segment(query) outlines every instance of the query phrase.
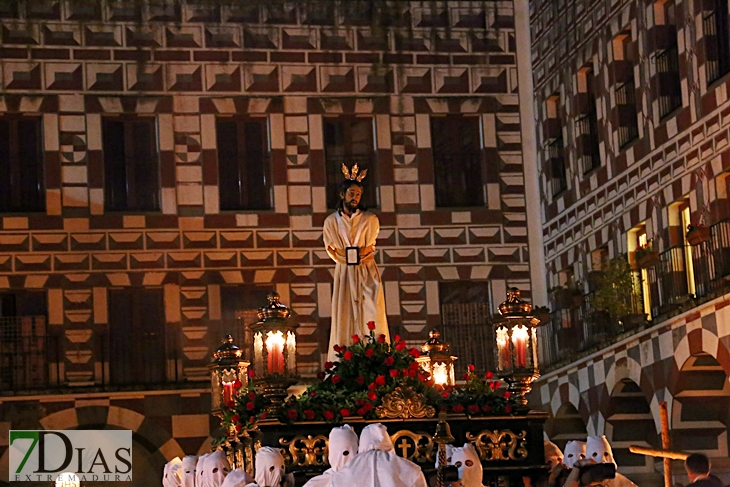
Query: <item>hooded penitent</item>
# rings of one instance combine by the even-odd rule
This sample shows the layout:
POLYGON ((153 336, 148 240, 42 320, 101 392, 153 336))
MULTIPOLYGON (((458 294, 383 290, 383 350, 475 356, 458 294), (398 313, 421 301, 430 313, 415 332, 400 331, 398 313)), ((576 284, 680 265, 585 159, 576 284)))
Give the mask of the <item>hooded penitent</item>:
POLYGON ((550 464, 550 467, 554 467, 559 464, 563 463, 563 454, 557 445, 550 441, 544 439, 544 452, 546 464, 550 464))
POLYGON ((367 426, 362 430, 359 444, 358 453, 362 453, 368 451, 377 449, 378 450, 394 453, 394 447, 389 435, 388 435, 386 427, 380 423, 375 423, 367 426))
POLYGON ((248 473, 241 469, 234 469, 228 474, 221 485, 221 487, 243 487, 254 482, 254 479, 248 473))
POLYGON ((256 484, 261 487, 278 487, 284 476, 285 467, 284 466, 284 458, 279 450, 271 447, 262 447, 256 452, 255 465, 255 478, 256 484))
POLYGON ((195 487, 208 487, 207 480, 204 476, 204 465, 206 458, 211 454, 207 453, 198 457, 196 468, 195 487))
POLYGON ((586 458, 594 460, 597 463, 612 463, 616 465, 611 447, 606 437, 604 436, 588 436, 586 444, 586 458))
POLYGON ((465 443, 462 448, 455 448, 452 455, 452 462, 458 469, 461 486, 466 487, 482 487, 483 468, 479 456, 474 447, 471 443, 465 443))
POLYGON ((586 458, 586 442, 579 441, 568 441, 565 448, 564 454, 564 458, 563 463, 569 468, 573 468, 575 462, 586 458))
POLYGON ((188 455, 183 458, 182 463, 182 487, 195 487, 196 472, 196 468, 198 457, 193 455, 188 455))
POLYGON ((420 468, 414 463, 395 455, 387 430, 381 423, 368 425, 361 433, 359 451, 357 455, 338 471, 330 475, 329 487, 428 487, 425 478, 420 468))
POLYGON ((169 462, 165 466, 163 472, 163 477, 162 481, 163 487, 180 487, 182 483, 182 462, 179 457, 175 457, 169 462))
POLYGON ((203 466, 204 470, 204 482, 206 482, 208 487, 220 487, 230 470, 230 465, 225 454, 222 450, 216 450, 207 457, 203 466))
POLYGON ((311 478, 305 485, 305 487, 325 487, 329 481, 329 476, 343 467, 357 454, 358 446, 358 436, 348 424, 341 427, 336 427, 332 429, 329 435, 328 448, 328 457, 330 468, 321 475, 311 478))

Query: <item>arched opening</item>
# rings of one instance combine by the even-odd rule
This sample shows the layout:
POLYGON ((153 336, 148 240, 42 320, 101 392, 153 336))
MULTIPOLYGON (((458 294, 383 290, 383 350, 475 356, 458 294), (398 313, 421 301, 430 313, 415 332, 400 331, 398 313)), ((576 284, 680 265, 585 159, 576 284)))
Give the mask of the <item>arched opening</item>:
POLYGON ((655 458, 634 454, 629 451, 629 446, 634 445, 652 448, 659 448, 660 444, 650 406, 643 392, 637 383, 629 378, 624 378, 616 384, 611 394, 606 415, 605 435, 611 444, 615 460, 621 473, 625 475, 639 485, 662 485, 662 476, 655 471, 655 458))
POLYGON ((673 450, 702 452, 713 458, 728 458, 728 425, 730 417, 730 386, 726 372, 715 358, 705 353, 698 353, 689 357, 682 367, 677 381, 672 411, 671 437, 673 450))
POLYGON ((565 403, 559 408, 554 417, 549 419, 545 425, 545 431, 551 441, 555 443, 561 450, 564 450, 566 443, 571 440, 576 440, 585 441, 587 437, 587 433, 586 426, 580 414, 574 405, 570 403, 565 403))

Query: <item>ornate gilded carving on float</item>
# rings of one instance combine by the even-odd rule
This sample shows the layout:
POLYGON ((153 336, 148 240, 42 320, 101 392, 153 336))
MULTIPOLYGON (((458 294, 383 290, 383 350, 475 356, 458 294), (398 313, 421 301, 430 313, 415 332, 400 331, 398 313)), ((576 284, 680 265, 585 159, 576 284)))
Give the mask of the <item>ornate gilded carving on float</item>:
POLYGON ((491 431, 485 430, 474 435, 467 431, 466 436, 467 440, 473 443, 477 449, 481 460, 486 461, 515 460, 523 460, 527 458, 528 454, 526 447, 526 432, 524 429, 519 435, 509 430, 495 430, 491 431))
POLYGON ((390 436, 397 455, 414 462, 419 463, 434 462, 434 457, 435 445, 431 435, 423 432, 413 432, 406 430, 401 430, 390 436))
POLYGON ((378 418, 391 419, 430 418, 435 416, 436 412, 434 407, 426 404, 426 400, 424 396, 415 392, 412 388, 399 386, 392 392, 384 396, 382 400, 382 404, 376 408, 376 414, 378 418))
POLYGON ((306 436, 297 436, 289 440, 282 438, 279 439, 279 443, 283 446, 282 452, 287 466, 295 466, 299 467, 312 466, 324 466, 328 465, 328 440, 326 436, 321 435, 313 436, 310 435, 306 436))

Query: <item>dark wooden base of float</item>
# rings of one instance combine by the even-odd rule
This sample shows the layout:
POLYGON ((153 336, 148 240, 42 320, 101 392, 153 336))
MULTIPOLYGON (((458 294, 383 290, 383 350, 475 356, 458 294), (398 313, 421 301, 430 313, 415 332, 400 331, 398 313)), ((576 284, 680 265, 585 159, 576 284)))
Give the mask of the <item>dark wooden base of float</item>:
MULTIPOLYGON (((464 415, 450 415, 446 418, 455 439, 452 445, 459 447, 468 442, 473 443, 479 453, 484 470, 484 485, 492 487, 524 487, 523 477, 530 477, 532 487, 546 485, 548 471, 545 466, 543 438, 543 425, 547 417, 546 413, 533 411, 523 416, 492 417, 471 419, 464 415)), ((298 485, 302 485, 307 479, 320 474, 329 467, 327 463, 327 440, 330 430, 336 425, 320 422, 300 422, 293 424, 284 424, 277 421, 264 421, 259 423, 259 429, 250 433, 250 437, 238 438, 236 444, 232 445, 237 451, 237 465, 249 469, 254 465, 255 450, 259 446, 280 447, 285 457, 287 472, 294 472, 298 485)), ((434 474, 434 465, 437 454, 437 445, 433 440, 438 418, 398 420, 388 419, 374 420, 352 417, 347 422, 359 435, 363 428, 369 424, 379 422, 387 427, 398 455, 417 463, 428 477, 434 474)))

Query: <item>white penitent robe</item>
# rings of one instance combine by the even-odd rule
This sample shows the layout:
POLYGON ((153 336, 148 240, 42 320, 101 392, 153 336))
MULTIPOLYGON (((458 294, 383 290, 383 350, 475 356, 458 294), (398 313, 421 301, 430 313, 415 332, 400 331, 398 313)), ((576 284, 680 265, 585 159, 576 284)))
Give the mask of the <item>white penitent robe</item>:
POLYGON ((350 345, 352 334, 365 335, 369 333, 367 326, 368 321, 376 322, 375 335, 385 334, 389 341, 387 320, 382 282, 374 259, 375 245, 379 230, 379 222, 376 215, 358 210, 350 217, 343 213, 335 212, 325 219, 323 233, 324 244, 328 254, 335 262, 331 317, 332 321, 328 354, 328 361, 335 361, 334 345, 350 345), (360 254, 360 265, 347 265, 345 253, 346 247, 358 247, 360 254))

